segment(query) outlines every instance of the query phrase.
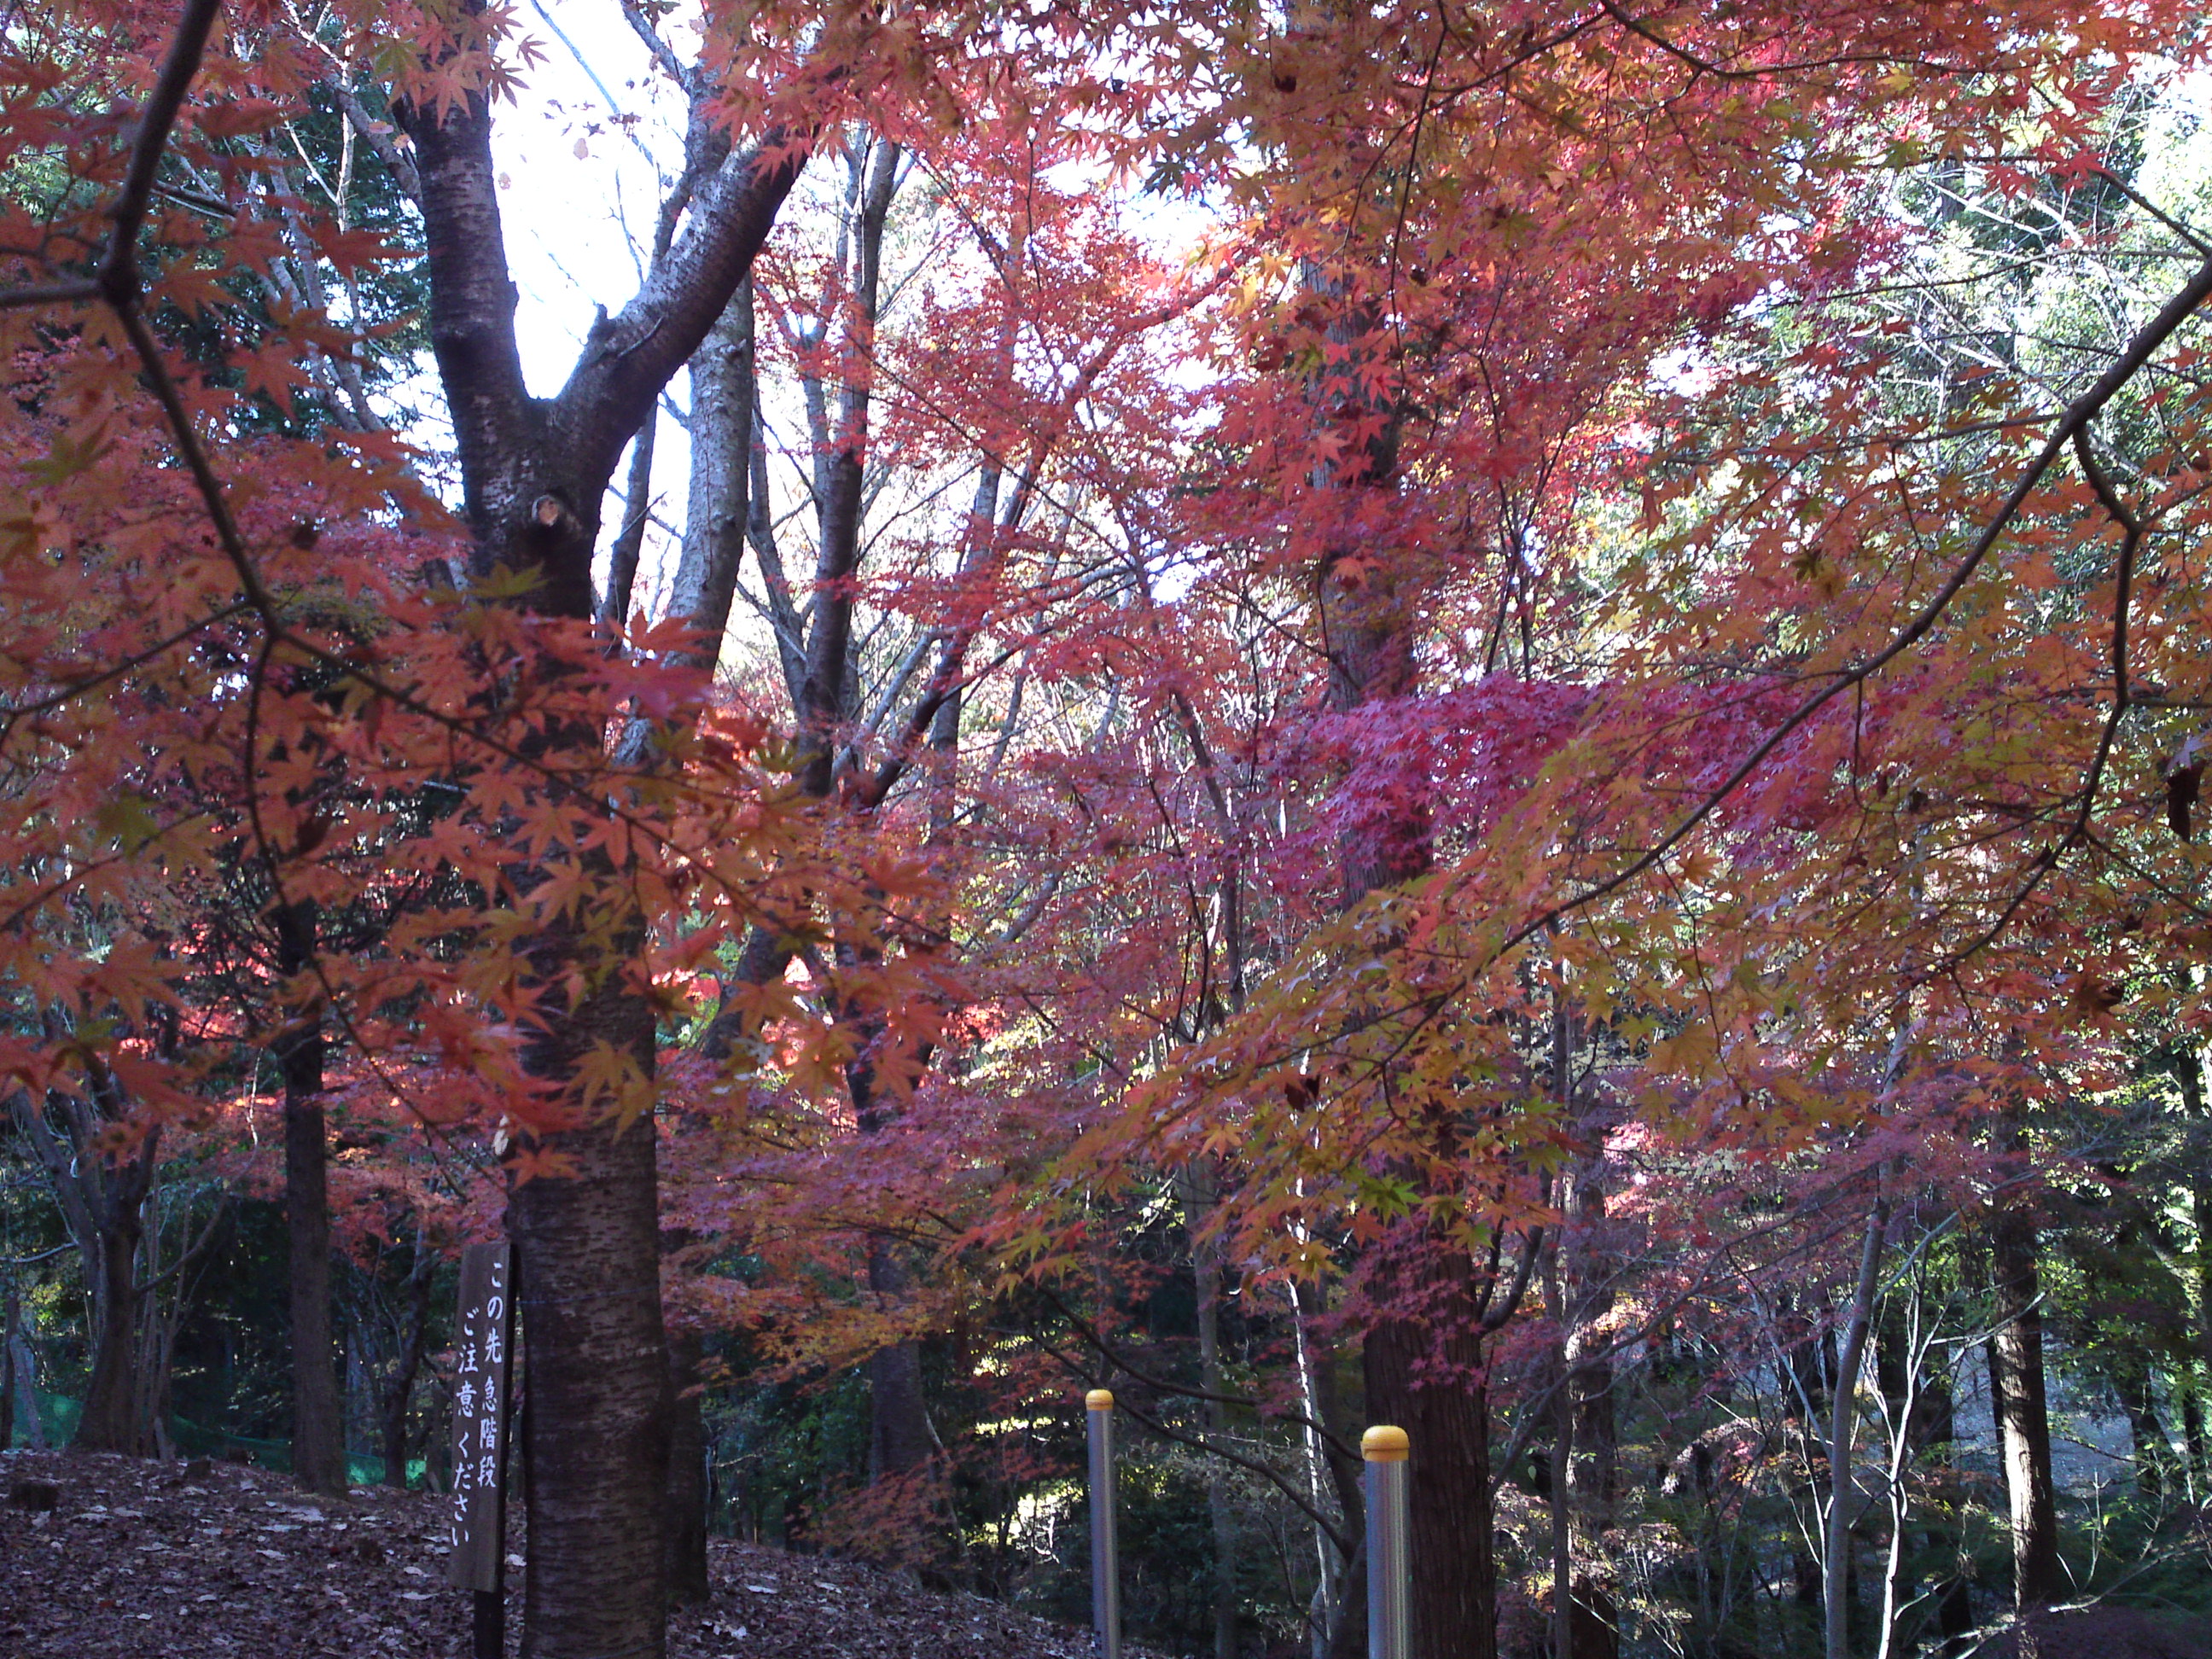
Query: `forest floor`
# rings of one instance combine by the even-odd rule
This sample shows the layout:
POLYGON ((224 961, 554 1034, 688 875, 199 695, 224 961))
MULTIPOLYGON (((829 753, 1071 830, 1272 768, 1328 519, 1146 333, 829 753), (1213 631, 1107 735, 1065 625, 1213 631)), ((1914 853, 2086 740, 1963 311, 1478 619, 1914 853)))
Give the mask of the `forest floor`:
MULTIPOLYGON (((296 1659, 362 1656, 457 1659, 465 1652, 469 1601, 443 1579, 445 1503, 434 1496, 358 1487, 343 1502, 307 1499, 279 1474, 225 1463, 163 1464, 120 1457, 18 1450, 0 1453, 0 1654, 9 1659, 296 1659)), ((848 1562, 715 1540, 712 1541, 712 1601, 671 1619, 669 1659, 1089 1659, 1088 1632, 1047 1623, 975 1597, 929 1594, 907 1578, 848 1562)), ((520 1590, 510 1594, 509 1651, 518 1634, 520 1590)))

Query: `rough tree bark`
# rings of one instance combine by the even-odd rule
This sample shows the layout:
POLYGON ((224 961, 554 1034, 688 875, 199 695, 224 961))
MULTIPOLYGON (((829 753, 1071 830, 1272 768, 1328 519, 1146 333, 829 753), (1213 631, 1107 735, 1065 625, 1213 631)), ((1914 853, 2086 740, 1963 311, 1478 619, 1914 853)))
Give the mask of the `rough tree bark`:
POLYGON ((1613 1308, 1615 1264, 1606 1238, 1607 1201, 1601 1166, 1596 1158, 1579 1160, 1573 1170, 1575 1228, 1568 1252, 1569 1279, 1577 1316, 1568 1336, 1568 1393, 1572 1412, 1572 1455, 1566 1475, 1572 1516, 1592 1542, 1612 1525, 1618 1486, 1618 1445, 1613 1369, 1605 1324, 1613 1308))
MULTIPOLYGON (((503 568, 533 582, 519 602, 549 617, 592 616, 592 557, 605 491, 624 447, 653 412, 664 386, 702 342, 744 279, 804 159, 787 136, 728 158, 690 188, 684 227, 628 307, 595 325, 565 387, 550 400, 532 398, 523 382, 501 224, 488 105, 473 96, 441 112, 402 104, 396 112, 414 145, 427 239, 431 340, 456 434, 475 579, 503 568)), ((580 1122, 560 1138, 574 1177, 530 1181, 514 1190, 509 1206, 531 1402, 523 1439, 529 1540, 524 1652, 536 1659, 649 1659, 664 1652, 668 1361, 660 1304, 654 1132, 650 1121, 580 1122)), ((530 945, 529 971, 541 987, 580 981, 591 988, 562 1006, 526 1058, 536 1077, 571 1086, 596 1042, 628 1054, 650 1076, 653 1018, 615 961, 586 959, 574 933, 550 927, 530 945)), ((576 750, 600 741, 597 731, 576 730, 548 739, 576 750)), ((629 944, 641 936, 634 918, 611 932, 629 944)))
POLYGON ((49 1091, 43 1110, 27 1093, 18 1093, 11 1103, 16 1122, 37 1158, 82 1261, 90 1306, 90 1357, 84 1405, 75 1442, 82 1449, 150 1456, 157 1450, 154 1425, 142 1408, 147 1391, 141 1373, 145 1294, 138 1270, 146 1209, 159 1159, 160 1131, 152 1131, 129 1157, 112 1162, 97 1151, 101 1131, 120 1115, 120 1103, 103 1073, 95 1072, 83 1094, 49 1091))
POLYGON ((1401 1307, 1420 1306, 1427 1316, 1386 1319, 1370 1329, 1362 1351, 1370 1418, 1404 1428, 1414 1449, 1409 1504, 1413 1651, 1418 1659, 1497 1659, 1497 1612, 1487 1388, 1484 1376, 1483 1317, 1472 1266, 1441 1261, 1431 1242, 1422 1238, 1370 1281, 1376 1294, 1401 1307))
MULTIPOLYGON (((1401 1426, 1410 1437, 1414 1471, 1410 1508, 1413 1643, 1418 1659, 1496 1659, 1496 1606, 1486 1389, 1482 1382, 1482 1331, 1509 1308, 1493 1294, 1498 1288, 1436 1240, 1401 1241, 1395 1259, 1376 1264, 1370 1294, 1386 1305, 1419 1310, 1415 1316, 1387 1318, 1370 1328, 1363 1348, 1369 1419, 1401 1426)), ((1346 536, 1324 556, 1320 579, 1320 617, 1328 652, 1331 703, 1346 710, 1413 695, 1419 679, 1414 658, 1421 594, 1418 578, 1346 536)), ((1342 900, 1347 908, 1377 890, 1402 884, 1427 871, 1432 858, 1429 809, 1423 789, 1409 783, 1389 820, 1346 837, 1339 853, 1342 900)), ((1337 487, 1347 502, 1389 485, 1397 465, 1395 422, 1386 421, 1382 433, 1349 463, 1337 487)))
MULTIPOLYGON (((333 1337, 325 1126, 322 1101, 325 1044, 320 1011, 311 1008, 291 1021, 270 1046, 283 1078, 293 1411, 291 1460, 294 1480, 310 1492, 336 1496, 345 1490, 347 1477, 333 1337)), ((316 920, 311 901, 279 906, 276 913, 279 972, 288 981, 307 970, 313 954, 316 920)))
POLYGON ((1990 1258, 1996 1327, 1988 1343, 1989 1370, 2008 1500, 2013 1548, 2014 1605, 2021 1614, 2063 1599, 2068 1584, 2058 1552, 2034 1222, 2016 1208, 1998 1213, 1990 1229, 1990 1258))

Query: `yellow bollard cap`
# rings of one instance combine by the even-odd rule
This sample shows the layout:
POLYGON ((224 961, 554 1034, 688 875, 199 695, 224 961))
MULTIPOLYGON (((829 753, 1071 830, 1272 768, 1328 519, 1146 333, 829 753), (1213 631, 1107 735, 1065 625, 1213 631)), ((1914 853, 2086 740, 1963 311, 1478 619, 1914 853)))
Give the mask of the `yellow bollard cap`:
POLYGON ((1092 1412, 1109 1412, 1114 1408, 1115 1401, 1113 1394, 1109 1390, 1103 1389, 1089 1390, 1085 1396, 1086 1409, 1092 1412))
POLYGON ((1405 1431, 1394 1425, 1378 1425, 1367 1429, 1363 1435, 1361 1447, 1364 1458, 1370 1462, 1392 1462, 1407 1461, 1409 1455, 1409 1439, 1405 1431))

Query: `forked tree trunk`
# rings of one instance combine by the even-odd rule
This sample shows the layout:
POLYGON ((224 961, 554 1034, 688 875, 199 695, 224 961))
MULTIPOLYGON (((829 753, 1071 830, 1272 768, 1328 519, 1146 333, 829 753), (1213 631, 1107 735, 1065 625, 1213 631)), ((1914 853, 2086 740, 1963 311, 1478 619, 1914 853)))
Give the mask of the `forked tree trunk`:
POLYGON ((100 1235, 93 1252, 95 1273, 93 1349, 82 1410, 74 1443, 80 1449, 150 1456, 156 1449, 149 1425, 139 1417, 141 1338, 143 1294, 137 1285, 137 1267, 141 1223, 135 1206, 128 1217, 100 1235))
POLYGON ((2063 1599, 2067 1583, 2058 1552, 2034 1223, 2015 1211, 1997 1215, 1991 1230, 1991 1275, 1997 1327, 1987 1345, 1991 1389, 2007 1488, 2012 1537, 2015 1609, 2022 1614, 2063 1599))
MULTIPOLYGON (((471 94, 448 106, 395 110, 414 144, 430 283, 429 331, 459 450, 474 580, 503 568, 533 583, 519 600, 542 616, 587 621, 595 611, 591 565, 605 495, 624 447, 654 412, 665 386, 707 337, 743 281, 805 159, 788 135, 685 176, 683 228, 629 304, 596 325, 566 385, 550 399, 534 398, 524 380, 515 329, 516 294, 506 264, 489 104, 471 94)), ((664 1650, 669 1363, 661 1311, 655 1134, 650 1114, 626 1125, 603 1118, 578 1123, 558 1138, 572 1175, 528 1181, 512 1190, 507 1223, 515 1247, 528 1409, 523 1441, 529 1547, 524 1652, 531 1659, 657 1659, 664 1650)), ((601 1042, 652 1075, 653 1018, 627 970, 645 938, 641 918, 613 916, 589 951, 571 927, 550 924, 530 943, 528 972, 535 988, 589 987, 551 1017, 525 1059, 532 1074, 574 1100, 586 1056, 601 1042)), ((543 757, 597 763, 602 736, 594 724, 544 734, 543 757)))
POLYGON ((82 1095, 52 1091, 41 1103, 21 1091, 9 1103, 17 1124, 38 1159, 82 1263, 88 1300, 91 1353, 85 1401, 75 1443, 85 1449, 148 1455, 158 1450, 152 1424, 144 1413, 146 1392, 142 1374, 146 1295, 138 1267, 148 1201, 159 1160, 160 1131, 149 1133, 130 1157, 112 1162, 100 1150, 99 1137, 122 1114, 123 1103, 111 1077, 100 1070, 82 1095))

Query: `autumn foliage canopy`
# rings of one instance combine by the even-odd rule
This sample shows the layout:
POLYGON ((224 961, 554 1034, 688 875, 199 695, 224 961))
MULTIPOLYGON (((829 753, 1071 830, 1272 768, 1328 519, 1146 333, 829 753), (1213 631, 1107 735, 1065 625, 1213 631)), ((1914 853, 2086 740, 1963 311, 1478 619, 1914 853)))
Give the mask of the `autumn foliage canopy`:
MULTIPOLYGON (((1583 4, 629 7, 640 81, 662 76, 690 123, 638 299, 600 312, 557 394, 523 387, 488 136, 553 49, 520 8, 68 2, 12 14, 0 46, 0 1085, 20 1103, 79 1102, 100 1158, 243 1143, 312 1032, 347 1206, 404 1190, 458 1241, 516 1205, 526 1274, 589 1231, 544 1192, 631 1191, 629 1246, 574 1268, 630 1285, 643 1331, 742 1333, 750 1364, 802 1379, 880 1359, 1008 1316, 1040 1322, 973 1370, 1012 1413, 1139 1362, 1148 1287, 1197 1263, 1217 1288, 1366 1351, 1368 1402, 1443 1395, 1536 1413, 1548 1358, 1698 1330, 1750 1354, 1794 1283, 1840 1286, 1816 1316, 1845 1329, 1858 1249, 1891 1251, 2115 1162, 2034 1126, 2118 1109, 2150 1055, 2201 1044, 2208 924, 2199 823, 2212 476, 2201 395, 2212 258, 2144 180, 2148 111, 2197 68, 2201 22, 2172 3, 1583 4), (607 490, 690 363, 692 517, 607 490), (708 468, 712 361, 742 364, 734 464, 708 468), (1182 1228, 1175 1263, 1140 1244, 1165 1205, 1182 1228), (338 159, 392 204, 355 208, 338 159)), ((1323 1414, 1309 1364, 1272 1348, 1240 1387, 1256 1422, 1323 1414)), ((572 1332, 539 1319, 548 1389, 572 1332)))

